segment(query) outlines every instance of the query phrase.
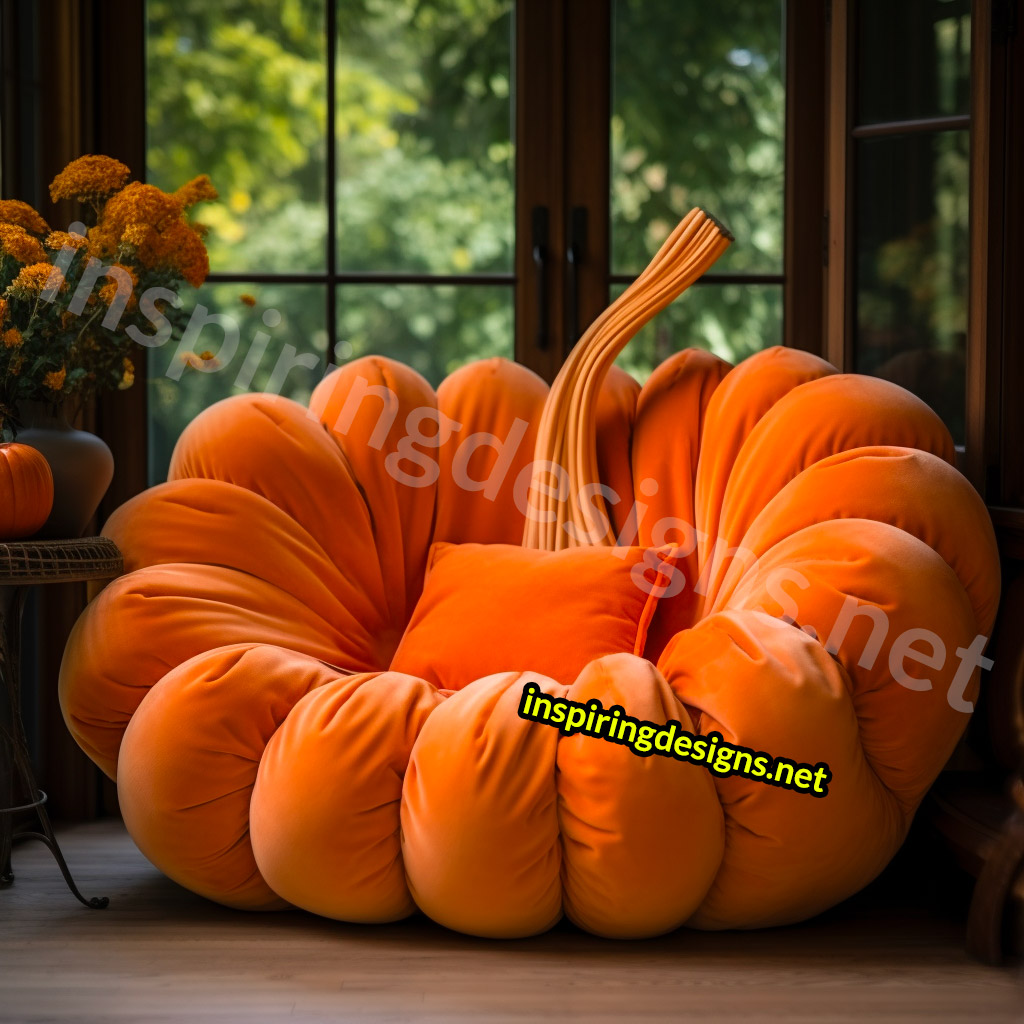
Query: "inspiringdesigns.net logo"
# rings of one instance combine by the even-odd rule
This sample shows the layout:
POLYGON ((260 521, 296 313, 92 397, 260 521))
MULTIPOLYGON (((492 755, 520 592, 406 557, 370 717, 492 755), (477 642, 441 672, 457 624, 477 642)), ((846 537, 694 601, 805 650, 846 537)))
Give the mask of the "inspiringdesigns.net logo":
POLYGON ((718 731, 698 736, 683 729, 680 722, 655 723, 630 717, 621 706, 615 705, 606 710, 597 698, 582 703, 546 694, 536 683, 530 682, 524 686, 518 710, 519 718, 557 728, 566 736, 580 734, 624 746, 637 756, 662 755, 686 763, 703 765, 713 774, 721 778, 737 775, 777 787, 821 798, 827 796, 832 774, 826 761, 811 765, 726 742, 718 731))

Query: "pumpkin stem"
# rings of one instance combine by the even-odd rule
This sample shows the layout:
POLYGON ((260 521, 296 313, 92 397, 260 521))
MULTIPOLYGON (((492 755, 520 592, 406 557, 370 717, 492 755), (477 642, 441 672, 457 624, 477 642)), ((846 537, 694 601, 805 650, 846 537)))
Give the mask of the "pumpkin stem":
POLYGON ((534 452, 535 473, 529 496, 530 509, 524 531, 523 546, 554 551, 584 543, 613 545, 615 540, 603 495, 579 499, 584 488, 600 483, 597 466, 595 409, 601 385, 618 355, 641 328, 699 278, 727 248, 733 237, 716 218, 696 207, 684 217, 640 276, 594 321, 570 353, 553 384, 544 407, 534 452), (559 467, 569 475, 567 489, 559 467), (573 532, 564 528, 570 523, 576 528, 573 532))

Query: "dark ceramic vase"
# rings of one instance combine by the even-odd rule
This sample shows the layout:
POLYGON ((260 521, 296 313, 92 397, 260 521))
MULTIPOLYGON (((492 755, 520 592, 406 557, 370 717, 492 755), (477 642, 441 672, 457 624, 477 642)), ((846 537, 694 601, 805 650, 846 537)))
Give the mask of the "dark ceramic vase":
POLYGON ((54 500, 51 514, 35 537, 48 539, 75 538, 81 537, 113 479, 114 461, 109 447, 96 435, 72 427, 63 408, 54 409, 42 403, 24 403, 19 409, 23 425, 15 440, 39 450, 50 465, 54 487, 54 500))

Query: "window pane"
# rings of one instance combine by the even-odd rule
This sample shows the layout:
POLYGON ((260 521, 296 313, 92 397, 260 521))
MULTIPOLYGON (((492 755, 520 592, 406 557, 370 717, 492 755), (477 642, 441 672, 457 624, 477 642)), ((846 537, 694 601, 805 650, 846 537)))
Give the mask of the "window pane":
POLYGON ((970 49, 970 0, 858 0, 858 124, 964 114, 969 113, 970 49))
POLYGON ((510 271, 513 265, 512 0, 439 0, 427 4, 412 0, 340 0, 337 83, 338 191, 338 259, 341 270, 443 273, 510 271))
POLYGON ((379 354, 401 361, 419 372, 435 387, 448 374, 470 360, 495 356, 513 359, 513 287, 507 286, 348 285, 338 288, 338 339, 335 357, 340 364, 365 355, 379 354))
POLYGON ((785 99, 782 54, 783 2, 774 0, 615 0, 613 10, 613 100, 611 129, 612 273, 637 274, 683 214, 696 205, 703 205, 727 224, 738 240, 716 264, 717 271, 778 273, 782 267, 785 99))
POLYGON ((184 427, 202 410, 222 398, 250 391, 270 391, 305 403, 324 372, 327 339, 324 324, 325 288, 318 285, 264 285, 257 288, 232 284, 210 284, 183 297, 191 308, 189 323, 184 332, 149 353, 149 471, 151 484, 165 480, 172 450, 184 427), (239 296, 254 291, 257 304, 249 308, 239 296), (196 358, 208 353, 216 358, 205 361, 196 358), (208 321, 214 316, 225 316, 224 322, 208 321))
POLYGON ((969 251, 968 246, 968 131, 861 140, 858 144, 856 239, 856 370, 890 379, 918 394, 942 416, 958 443, 964 441, 965 369, 969 251))
MULTIPOLYGON (((736 363, 759 350, 782 343, 782 287, 775 285, 727 285, 705 284, 692 287, 644 327, 632 340, 616 362, 643 383, 657 365, 674 352, 689 347, 705 349, 732 363, 736 363)), ((626 286, 614 286, 613 297, 621 293, 626 286)))
POLYGON ((223 200, 203 209, 202 218, 211 226, 208 241, 213 271, 301 271, 325 268, 326 209, 325 204, 325 0, 147 0, 147 173, 149 181, 170 190, 198 174, 209 173, 223 200))

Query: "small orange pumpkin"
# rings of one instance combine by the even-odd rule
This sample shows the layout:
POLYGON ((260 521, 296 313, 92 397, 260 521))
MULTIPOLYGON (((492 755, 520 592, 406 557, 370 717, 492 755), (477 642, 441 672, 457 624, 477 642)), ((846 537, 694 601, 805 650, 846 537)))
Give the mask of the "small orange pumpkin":
POLYGON ((4 443, 0 445, 0 540, 16 540, 34 535, 47 520, 53 505, 53 480, 48 462, 40 452, 26 444, 4 443))

